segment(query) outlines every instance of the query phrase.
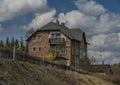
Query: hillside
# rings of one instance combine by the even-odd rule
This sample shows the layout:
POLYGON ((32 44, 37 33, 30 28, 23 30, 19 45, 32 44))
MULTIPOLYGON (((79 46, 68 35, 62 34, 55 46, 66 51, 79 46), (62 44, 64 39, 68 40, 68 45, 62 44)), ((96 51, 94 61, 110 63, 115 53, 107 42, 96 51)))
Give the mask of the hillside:
POLYGON ((0 59, 0 85, 102 85, 100 84, 105 85, 114 85, 110 83, 99 78, 97 78, 93 76, 86 75, 75 73, 77 72, 66 71, 50 67, 36 65, 34 64, 30 64, 26 62, 22 62, 14 61, 14 62, 10 60, 0 59))

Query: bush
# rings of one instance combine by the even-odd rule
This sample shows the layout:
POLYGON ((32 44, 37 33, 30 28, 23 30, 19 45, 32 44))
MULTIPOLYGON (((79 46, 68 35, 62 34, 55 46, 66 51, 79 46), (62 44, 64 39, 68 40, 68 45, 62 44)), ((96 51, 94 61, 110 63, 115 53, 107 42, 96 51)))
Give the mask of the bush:
POLYGON ((51 53, 50 53, 44 58, 49 61, 54 61, 55 60, 55 56, 51 53))

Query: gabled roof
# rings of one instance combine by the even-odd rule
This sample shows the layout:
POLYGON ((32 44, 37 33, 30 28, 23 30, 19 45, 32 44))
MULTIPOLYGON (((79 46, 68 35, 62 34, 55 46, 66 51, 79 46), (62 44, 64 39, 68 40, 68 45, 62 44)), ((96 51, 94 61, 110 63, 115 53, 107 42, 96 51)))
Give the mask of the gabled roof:
POLYGON ((80 29, 68 29, 67 27, 60 25, 56 23, 51 22, 46 25, 37 30, 34 34, 33 32, 33 35, 30 36, 27 40, 36 33, 36 32, 41 31, 60 31, 61 32, 69 38, 74 40, 81 41, 82 41, 82 37, 84 32, 79 28, 80 29))

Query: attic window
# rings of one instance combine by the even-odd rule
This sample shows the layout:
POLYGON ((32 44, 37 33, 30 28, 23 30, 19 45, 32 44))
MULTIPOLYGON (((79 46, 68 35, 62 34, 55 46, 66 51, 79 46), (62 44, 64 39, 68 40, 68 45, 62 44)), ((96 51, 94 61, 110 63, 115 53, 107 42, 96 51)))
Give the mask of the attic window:
POLYGON ((51 36, 51 38, 60 38, 61 37, 61 33, 52 33, 51 36))
POLYGON ((36 40, 36 36, 33 36, 32 39, 35 43, 36 40))
POLYGON ((38 36, 38 40, 40 43, 41 39, 41 36, 42 35, 38 36))

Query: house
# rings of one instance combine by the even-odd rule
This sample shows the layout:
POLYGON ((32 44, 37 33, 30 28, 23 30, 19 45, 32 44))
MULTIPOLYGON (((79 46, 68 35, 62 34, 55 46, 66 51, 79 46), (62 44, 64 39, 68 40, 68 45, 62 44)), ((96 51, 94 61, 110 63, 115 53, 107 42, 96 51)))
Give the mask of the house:
POLYGON ((85 32, 84 32, 79 28, 77 29, 73 28, 75 29, 70 29, 63 24, 65 23, 59 24, 58 20, 57 23, 51 22, 44 26, 39 29, 30 36, 27 40, 27 47, 28 51, 27 51, 29 55, 35 56, 37 57, 44 58, 51 53, 57 57, 62 57, 66 58, 71 66, 79 66, 79 63, 82 58, 87 55, 87 44, 85 32))
POLYGON ((113 74, 113 72, 111 66, 108 64, 96 64, 92 65, 89 67, 91 72, 99 73, 112 74, 113 74))

